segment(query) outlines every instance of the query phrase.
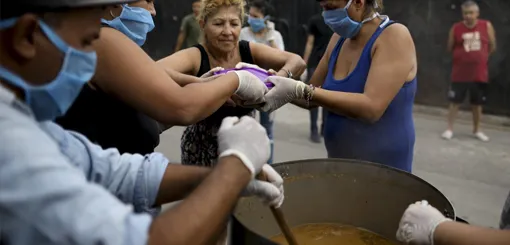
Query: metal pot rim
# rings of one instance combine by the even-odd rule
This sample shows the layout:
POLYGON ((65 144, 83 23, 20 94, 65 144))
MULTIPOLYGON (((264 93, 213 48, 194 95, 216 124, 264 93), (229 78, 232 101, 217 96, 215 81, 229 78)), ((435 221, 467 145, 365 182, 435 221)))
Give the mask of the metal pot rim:
MULTIPOLYGON (((449 217, 456 221, 457 213, 455 207, 452 203, 449 198, 448 198, 436 187, 425 180, 413 174, 393 167, 368 161, 351 159, 331 158, 319 158, 317 159, 308 159, 289 161, 274 164, 270 165, 274 167, 286 166, 303 163, 318 163, 325 162, 334 163, 361 164, 389 170, 397 172, 408 176, 416 180, 425 184, 430 187, 444 197, 453 209, 453 217, 449 217)), ((420 199, 416 201, 421 201, 420 199)))

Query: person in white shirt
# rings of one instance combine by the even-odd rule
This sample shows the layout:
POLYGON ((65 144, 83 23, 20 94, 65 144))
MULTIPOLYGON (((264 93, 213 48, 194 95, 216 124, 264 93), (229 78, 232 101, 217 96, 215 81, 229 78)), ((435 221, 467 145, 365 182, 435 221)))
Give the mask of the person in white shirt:
MULTIPOLYGON (((283 38, 280 32, 276 30, 273 22, 269 21, 269 10, 271 7, 263 0, 255 0, 250 3, 249 8, 248 22, 249 26, 243 28, 240 33, 240 40, 244 40, 249 42, 253 42, 267 45, 274 48, 284 51, 285 50, 283 38)), ((269 163, 273 163, 273 131, 274 113, 260 112, 260 122, 266 130, 271 141, 271 156, 269 163)))

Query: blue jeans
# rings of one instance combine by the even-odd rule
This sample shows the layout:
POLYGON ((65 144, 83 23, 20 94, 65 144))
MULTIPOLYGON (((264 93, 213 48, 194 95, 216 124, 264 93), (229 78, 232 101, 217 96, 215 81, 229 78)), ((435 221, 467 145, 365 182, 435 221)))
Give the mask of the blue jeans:
POLYGON ((260 112, 260 124, 265 128, 269 139, 270 139, 271 143, 271 153, 270 158, 268 161, 269 165, 273 163, 274 146, 273 141, 273 126, 274 116, 274 112, 272 113, 260 112))

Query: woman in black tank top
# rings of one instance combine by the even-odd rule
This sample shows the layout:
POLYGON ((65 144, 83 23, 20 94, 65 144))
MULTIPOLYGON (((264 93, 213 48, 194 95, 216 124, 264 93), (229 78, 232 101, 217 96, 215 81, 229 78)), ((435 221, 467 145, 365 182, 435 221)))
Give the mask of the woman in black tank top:
MULTIPOLYGON (((195 76, 186 75, 173 71, 171 67, 161 67, 144 52, 140 47, 145 41, 146 33, 138 33, 142 31, 150 31, 154 25, 151 18, 141 18, 138 22, 120 17, 125 6, 117 6, 106 11, 103 20, 104 26, 101 30, 101 37, 94 44, 98 58, 96 73, 90 84, 84 87, 81 94, 68 113, 56 121, 65 128, 82 133, 92 141, 100 145, 104 148, 116 148, 122 153, 136 153, 145 154, 153 152, 159 141, 159 134, 162 130, 161 125, 175 125, 186 126, 197 122, 209 116, 224 104, 236 91, 241 82, 236 74, 228 74, 215 79, 200 79, 195 76), (192 86, 184 86, 191 83, 197 83, 192 86)), ((150 14, 155 15, 153 1, 143 0, 128 6, 145 8, 150 14)), ((259 85, 261 97, 263 96, 263 87, 259 85)))
MULTIPOLYGON (((239 41, 239 35, 241 30, 244 13, 244 1, 236 0, 230 0, 219 6, 213 4, 213 0, 202 1, 203 6, 199 21, 203 30, 203 44, 178 52, 157 62, 162 65, 174 69, 179 72, 200 77, 215 67, 234 68, 239 62, 255 64, 265 69, 272 69, 278 71, 278 75, 288 76, 289 72, 298 76, 305 70, 305 62, 297 55, 269 47, 265 45, 243 41, 239 41)), ((212 166, 216 163, 218 155, 217 139, 216 135, 224 117, 235 116, 239 117, 247 115, 252 115, 253 109, 249 109, 238 106, 234 107, 225 105, 209 117, 197 123, 186 128, 181 140, 181 159, 183 164, 191 165, 212 166)))

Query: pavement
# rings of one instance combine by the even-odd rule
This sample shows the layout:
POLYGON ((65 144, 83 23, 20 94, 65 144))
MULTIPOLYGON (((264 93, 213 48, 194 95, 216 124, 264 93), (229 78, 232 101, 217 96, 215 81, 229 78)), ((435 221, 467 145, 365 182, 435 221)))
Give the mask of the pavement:
MULTIPOLYGON (((499 126, 495 124, 484 124, 484 132, 491 138, 491 142, 481 142, 472 137, 470 122, 460 119, 456 125, 454 139, 448 141, 441 139, 440 134, 445 130, 446 124, 444 118, 415 111, 416 141, 413 173, 429 182, 446 195, 452 202, 456 209, 458 215, 473 224, 489 227, 498 227, 502 208, 505 200, 510 190, 510 128, 499 126)), ((277 111, 275 121, 275 162, 326 157, 326 152, 323 144, 317 144, 309 142, 309 112, 288 104, 277 111)), ((174 162, 180 162, 180 138, 184 129, 180 127, 173 127, 161 136, 161 143, 157 150, 163 153, 174 162)))

